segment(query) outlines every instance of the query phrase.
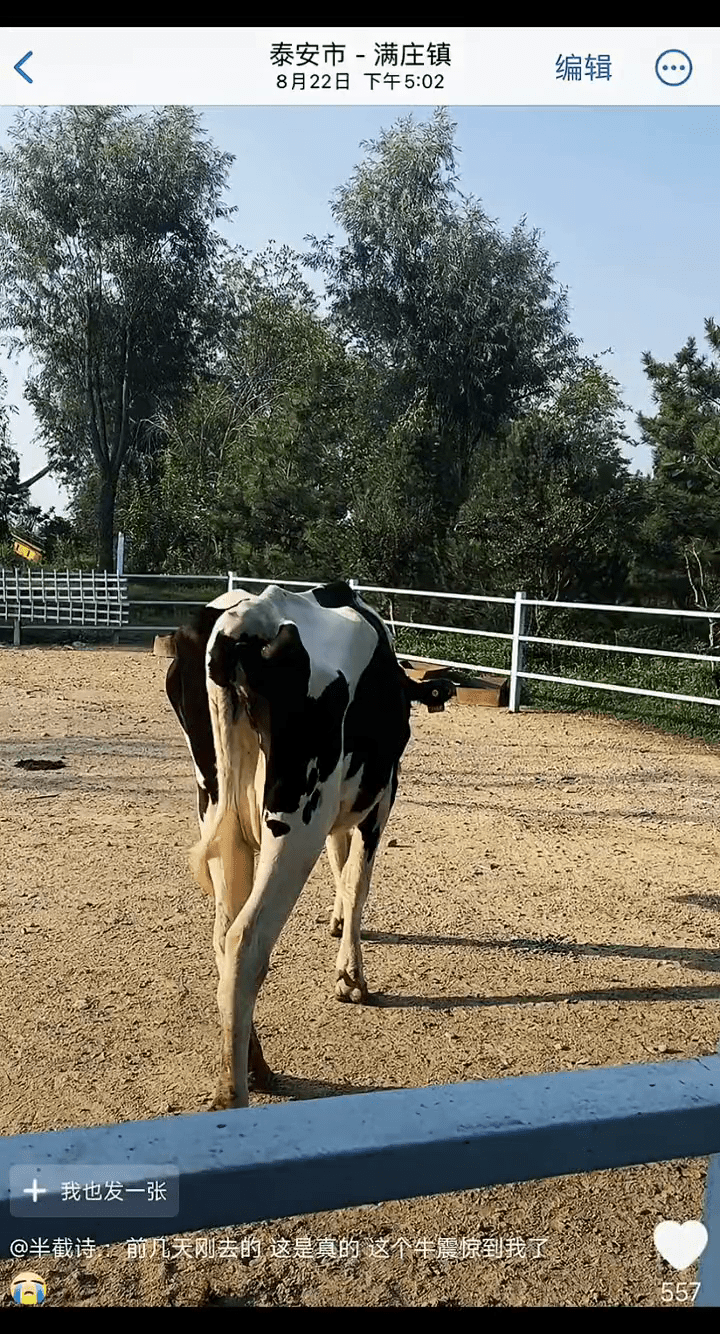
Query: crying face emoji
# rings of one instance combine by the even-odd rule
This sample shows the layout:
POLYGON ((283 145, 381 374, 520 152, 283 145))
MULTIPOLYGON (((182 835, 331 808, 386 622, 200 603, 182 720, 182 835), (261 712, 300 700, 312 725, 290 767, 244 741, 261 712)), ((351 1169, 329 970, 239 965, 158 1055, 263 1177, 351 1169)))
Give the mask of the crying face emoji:
POLYGON ((38 1305, 43 1303, 46 1293, 46 1285, 43 1279, 36 1274, 29 1272, 23 1272, 13 1278, 10 1287, 10 1292, 16 1305, 38 1305))

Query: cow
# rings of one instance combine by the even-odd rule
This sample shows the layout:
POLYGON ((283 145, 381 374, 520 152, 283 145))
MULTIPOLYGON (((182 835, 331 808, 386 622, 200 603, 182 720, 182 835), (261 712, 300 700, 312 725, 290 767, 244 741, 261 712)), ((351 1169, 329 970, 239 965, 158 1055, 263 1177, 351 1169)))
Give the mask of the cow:
POLYGON ((385 622, 345 583, 333 583, 298 594, 271 584, 259 595, 230 591, 201 609, 193 622, 177 631, 165 689, 184 733, 196 771, 199 838, 189 857, 196 882, 215 898, 214 946, 219 979, 217 999, 221 1023, 221 1068, 211 1109, 248 1106, 249 1074, 256 1090, 270 1090, 274 1084, 253 1023, 254 1008, 276 941, 325 845, 337 888, 330 932, 340 937, 335 992, 338 1000, 367 1004, 369 997, 362 964, 360 926, 378 844, 395 799, 401 757, 409 740, 411 703, 417 700, 436 713, 457 693, 451 681, 414 682, 400 667, 385 622))

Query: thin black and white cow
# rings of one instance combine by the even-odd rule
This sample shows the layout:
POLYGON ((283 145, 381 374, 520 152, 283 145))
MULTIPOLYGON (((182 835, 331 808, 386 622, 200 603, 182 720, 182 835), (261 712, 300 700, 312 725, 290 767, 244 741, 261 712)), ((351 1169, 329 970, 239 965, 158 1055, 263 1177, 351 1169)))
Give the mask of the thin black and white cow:
POLYGON ((330 931, 341 939, 337 961, 336 997, 366 1003, 369 997, 361 963, 360 924, 378 844, 395 798, 401 757, 410 738, 410 707, 415 700, 438 712, 456 692, 451 681, 413 682, 400 666, 384 623, 345 583, 335 583, 298 595, 270 585, 259 597, 239 591, 220 596, 175 636, 175 656, 167 675, 166 692, 183 728, 197 776, 200 837, 190 856, 197 882, 216 898, 214 945, 219 976, 218 997, 222 1034, 221 1069, 213 1109, 248 1105, 248 1070, 256 1088, 269 1088, 271 1079, 253 1023, 253 1010, 275 943, 325 845, 335 878, 336 896, 330 931))

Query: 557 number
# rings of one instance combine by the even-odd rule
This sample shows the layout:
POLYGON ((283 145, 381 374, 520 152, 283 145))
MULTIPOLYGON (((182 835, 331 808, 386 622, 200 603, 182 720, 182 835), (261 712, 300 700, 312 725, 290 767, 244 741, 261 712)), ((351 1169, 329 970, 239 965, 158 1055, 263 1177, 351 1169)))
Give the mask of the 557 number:
POLYGON ((662 1286, 661 1299, 663 1303, 669 1303, 674 1301, 694 1303, 698 1292, 700 1288, 700 1283, 679 1283, 664 1282, 662 1286))

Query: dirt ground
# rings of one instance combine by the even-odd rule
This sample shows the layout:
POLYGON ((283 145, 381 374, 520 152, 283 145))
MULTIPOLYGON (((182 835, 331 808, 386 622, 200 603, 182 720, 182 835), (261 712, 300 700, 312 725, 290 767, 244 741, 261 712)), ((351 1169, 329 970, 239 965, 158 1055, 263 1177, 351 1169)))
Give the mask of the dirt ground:
MULTIPOLYGON (((326 928, 335 893, 328 862, 319 863, 279 943, 257 1007, 258 1032, 287 1098, 302 1098, 701 1055, 714 1052, 720 1034, 718 916, 720 905, 720 837, 717 819, 720 758, 715 748, 606 719, 454 706, 439 716, 417 711, 396 805, 379 857, 364 924, 366 975, 377 1006, 347 1007, 333 1000, 335 942, 326 928)), ((168 661, 144 652, 0 650, 0 934, 4 964, 0 994, 0 1135, 200 1112, 213 1091, 219 1051, 211 903, 191 882, 186 855, 196 836, 194 775, 183 739, 163 690, 168 661), (61 771, 32 771, 15 767, 24 758, 66 759, 61 771)), ((655 1256, 652 1234, 658 1220, 700 1218, 706 1162, 697 1161, 505 1187, 286 1220, 276 1225, 165 1239, 136 1258, 122 1245, 67 1259, 51 1255, 0 1264, 1 1292, 18 1269, 33 1269, 48 1283, 47 1305, 510 1306, 660 1305, 662 1281, 693 1280, 695 1269, 677 1275, 655 1256), (463 1257, 463 1238, 482 1241, 463 1257)))

